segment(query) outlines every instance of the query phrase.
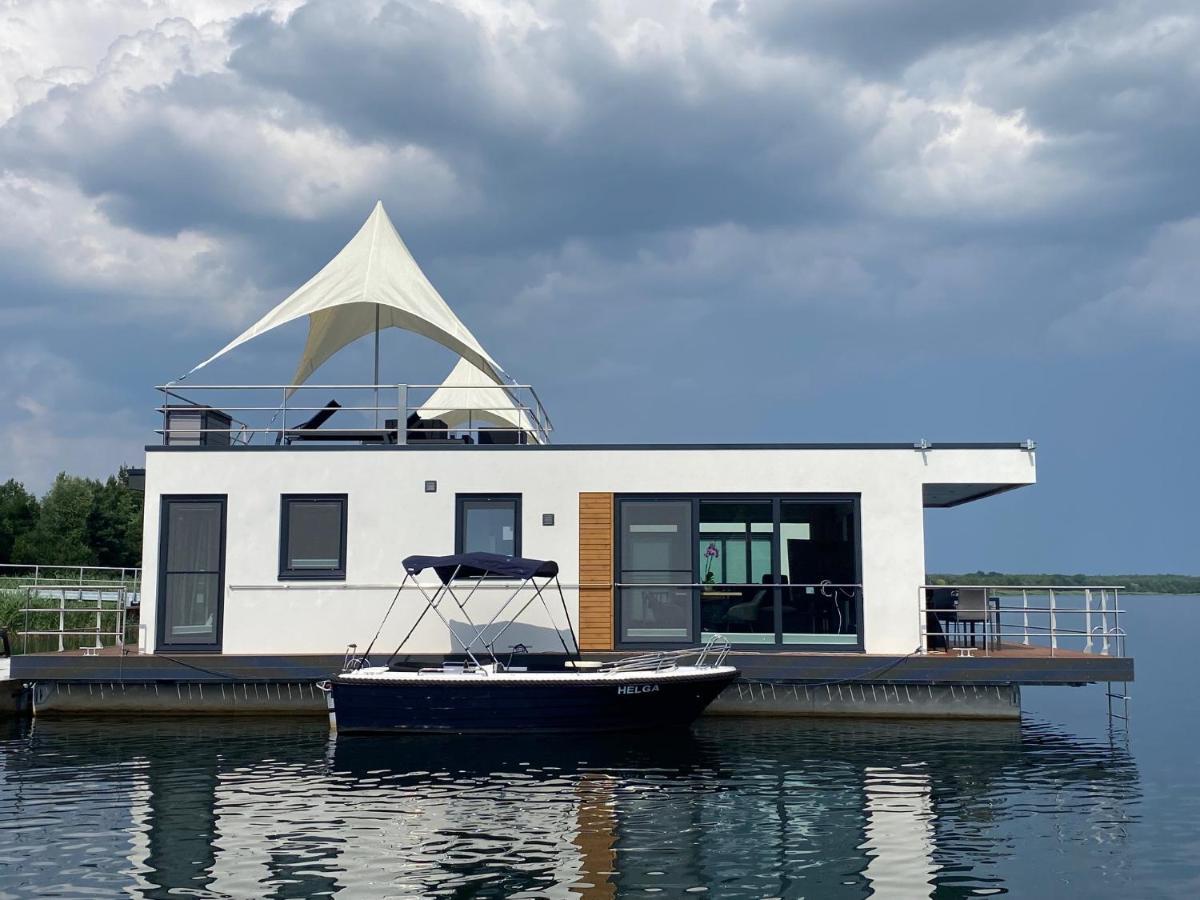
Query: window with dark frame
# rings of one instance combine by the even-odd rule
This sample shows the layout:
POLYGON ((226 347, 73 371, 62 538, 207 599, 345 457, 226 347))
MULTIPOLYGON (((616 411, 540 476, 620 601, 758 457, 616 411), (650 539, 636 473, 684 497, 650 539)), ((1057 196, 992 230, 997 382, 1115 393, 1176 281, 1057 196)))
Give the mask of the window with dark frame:
POLYGON ((346 580, 347 525, 347 494, 285 494, 281 500, 280 547, 279 580, 346 580))
POLYGON ((455 553, 482 552, 510 556, 520 556, 522 551, 521 542, 521 494, 457 494, 456 502, 455 553))

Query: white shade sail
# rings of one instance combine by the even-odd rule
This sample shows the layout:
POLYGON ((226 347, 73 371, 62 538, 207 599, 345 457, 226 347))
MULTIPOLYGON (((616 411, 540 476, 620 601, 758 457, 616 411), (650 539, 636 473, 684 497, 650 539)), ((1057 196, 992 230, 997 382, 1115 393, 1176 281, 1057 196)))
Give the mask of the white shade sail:
POLYGON ((492 425, 507 429, 518 428, 525 432, 528 440, 539 442, 540 431, 529 414, 508 388, 496 386, 494 381, 464 358, 460 359, 441 385, 417 411, 423 419, 441 419, 449 429, 471 428, 481 425, 492 425))
POLYGON ((258 335, 306 315, 310 318, 307 342, 291 384, 303 384, 313 372, 340 349, 379 328, 397 327, 421 334, 456 352, 492 383, 503 384, 504 372, 445 302, 418 266, 379 201, 370 216, 350 242, 316 275, 221 350, 191 370, 189 375, 258 335))

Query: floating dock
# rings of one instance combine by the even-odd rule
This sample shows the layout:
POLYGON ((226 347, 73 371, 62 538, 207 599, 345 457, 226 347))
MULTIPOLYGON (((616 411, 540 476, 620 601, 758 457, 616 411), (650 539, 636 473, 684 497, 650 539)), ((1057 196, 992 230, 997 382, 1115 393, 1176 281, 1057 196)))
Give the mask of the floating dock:
MULTIPOLYGON (((1023 647, 972 656, 937 651, 906 656, 799 653, 730 653, 729 660, 743 675, 710 706, 709 715, 838 716, 898 718, 1013 719, 1020 715, 1020 688, 1024 685, 1073 685, 1097 682, 1131 682, 1133 677, 1133 659, 1059 650, 1053 656, 1044 648, 1023 647)), ((342 655, 245 655, 193 654, 183 657, 110 650, 93 655, 80 651, 17 656, 0 662, 0 679, 13 699, 9 712, 23 710, 39 716, 99 714, 148 715, 324 715, 325 697, 316 684, 342 667, 342 655)), ((407 656, 405 663, 438 666, 446 656, 407 656)), ((554 665, 550 656, 531 655, 522 661, 533 667, 554 665)), ((620 654, 586 654, 593 659, 612 659, 620 654)))

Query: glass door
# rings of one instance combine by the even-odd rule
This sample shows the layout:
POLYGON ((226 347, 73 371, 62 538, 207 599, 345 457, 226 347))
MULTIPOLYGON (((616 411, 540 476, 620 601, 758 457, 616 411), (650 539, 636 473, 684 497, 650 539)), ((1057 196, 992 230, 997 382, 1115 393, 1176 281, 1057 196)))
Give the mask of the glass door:
POLYGON ((781 504, 779 553, 782 585, 781 640, 784 645, 856 645, 859 640, 860 599, 858 546, 854 502, 849 500, 827 501, 784 500, 781 504))
POLYGON ((623 501, 620 507, 620 571, 617 578, 621 584, 619 601, 620 641, 628 643, 686 643, 693 639, 693 608, 692 501, 623 501))
POLYGON ((772 556, 775 529, 772 501, 703 501, 699 503, 698 543, 701 640, 707 640, 714 634, 722 634, 734 643, 772 644, 776 642, 776 592, 774 585, 772 556))
POLYGON ((221 650, 224 577, 226 500, 224 496, 177 496, 163 498, 160 529, 159 576, 157 591, 157 647, 164 649, 204 651, 221 650))

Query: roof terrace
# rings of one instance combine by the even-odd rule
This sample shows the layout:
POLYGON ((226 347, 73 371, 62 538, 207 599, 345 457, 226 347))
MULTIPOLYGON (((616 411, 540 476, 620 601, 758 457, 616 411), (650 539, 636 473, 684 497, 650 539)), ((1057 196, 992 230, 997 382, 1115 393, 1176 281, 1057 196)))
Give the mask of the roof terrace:
POLYGON ((460 364, 465 380, 454 381, 455 372, 441 385, 389 384, 305 384, 157 386, 162 398, 156 409, 163 419, 157 431, 164 446, 222 447, 263 446, 287 447, 299 444, 394 445, 434 441, 470 444, 549 444, 553 424, 532 385, 483 383, 470 374, 479 370, 460 364))

